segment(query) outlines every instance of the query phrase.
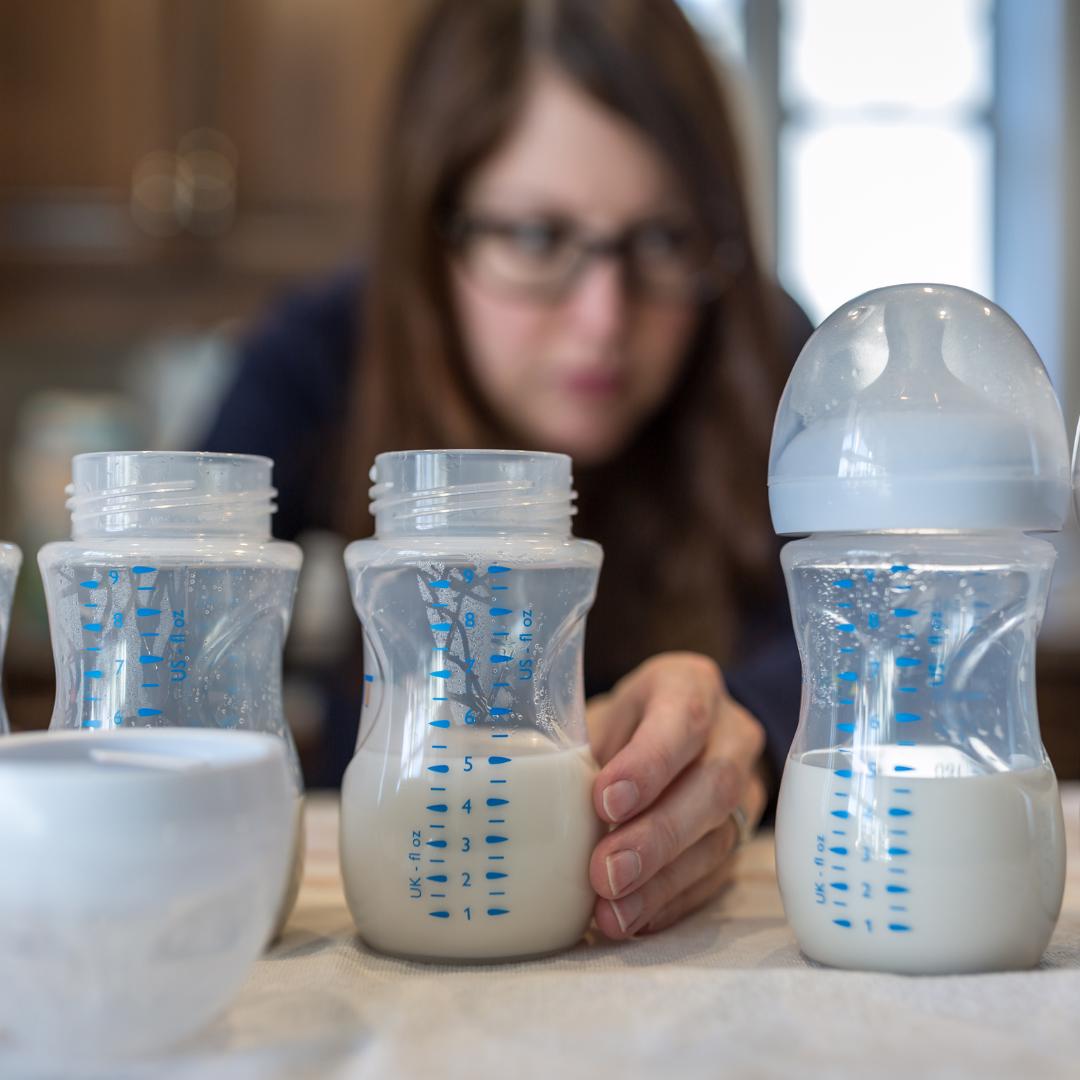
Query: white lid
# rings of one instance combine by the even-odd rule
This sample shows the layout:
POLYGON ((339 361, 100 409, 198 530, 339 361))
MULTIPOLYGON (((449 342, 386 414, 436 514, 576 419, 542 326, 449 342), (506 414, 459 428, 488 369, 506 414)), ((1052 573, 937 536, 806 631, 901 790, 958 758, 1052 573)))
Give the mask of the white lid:
POLYGON ((769 494, 774 527, 779 534, 910 529, 1018 529, 1056 532, 1064 523, 1071 490, 1067 436, 1060 407, 1038 354, 1017 324, 996 305, 971 291, 944 284, 903 284, 871 291, 840 307, 821 324, 803 348, 781 398, 773 433, 769 470, 769 494))

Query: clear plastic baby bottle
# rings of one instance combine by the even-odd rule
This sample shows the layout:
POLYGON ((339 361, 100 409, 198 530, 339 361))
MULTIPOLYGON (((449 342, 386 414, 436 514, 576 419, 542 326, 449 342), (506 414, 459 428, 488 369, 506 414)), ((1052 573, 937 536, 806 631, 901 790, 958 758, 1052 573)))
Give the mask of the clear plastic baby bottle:
POLYGON ((827 319, 804 347, 782 398, 774 430, 769 481, 773 521, 779 534, 813 534, 785 546, 782 556, 804 671, 801 719, 784 773, 776 822, 777 867, 785 909, 804 953, 818 961, 844 967, 915 973, 957 973, 1033 966, 1043 954, 1059 913, 1064 883, 1063 821, 1055 776, 1040 739, 1034 687, 1035 641, 1046 601, 1055 554, 1050 544, 1024 534, 1061 529, 1070 499, 1068 447, 1060 409, 1038 355, 1016 324, 991 302, 966 290, 942 285, 904 285, 873 291, 846 304, 827 319))
POLYGON ((184 727, 235 728, 277 734, 286 744, 297 791, 296 858, 281 919, 286 918, 298 890, 302 863, 302 782, 296 750, 281 705, 282 652, 302 557, 297 545, 271 539, 270 524, 276 491, 271 486, 272 461, 263 457, 169 452, 108 452, 75 456, 68 503, 72 519, 72 541, 47 544, 40 552, 58 683, 51 728, 184 727))
POLYGON ((378 950, 420 958, 493 959, 544 953, 573 945, 586 930, 595 898, 588 881, 588 860, 602 830, 590 797, 596 770, 587 742, 582 675, 584 621, 594 596, 602 555, 597 544, 571 536, 572 501, 570 459, 562 455, 505 451, 422 451, 379 455, 371 476, 376 536, 350 545, 345 557, 364 634, 365 695, 356 755, 344 777, 340 848, 347 901, 363 939, 378 950))
MULTIPOLYGON (((21 562, 21 551, 14 545, 0 542, 0 669, 2 665, 7 638, 10 614, 15 587, 21 562)), ((0 735, 7 733, 9 729, 8 719, 3 699, 2 688, 0 686, 0 735)))

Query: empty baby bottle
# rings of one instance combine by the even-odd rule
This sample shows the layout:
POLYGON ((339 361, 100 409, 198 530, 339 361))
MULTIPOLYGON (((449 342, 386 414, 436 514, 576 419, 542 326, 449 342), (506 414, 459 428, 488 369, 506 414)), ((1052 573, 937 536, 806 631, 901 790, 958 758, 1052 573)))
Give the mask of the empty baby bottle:
MULTIPOLYGON (((21 563, 21 551, 14 545, 0 542, 0 669, 2 665, 8 631, 10 614, 17 576, 21 563)), ((1 688, 0 690, 0 735, 7 733, 9 729, 8 720, 1 688)))
POLYGON ((39 555, 48 607, 58 686, 51 728, 98 729, 177 726, 252 730, 276 734, 285 742, 297 793, 295 858, 281 920, 288 916, 298 888, 302 866, 302 785, 299 763, 281 703, 282 653, 302 556, 297 545, 271 539, 270 523, 276 491, 271 486, 272 461, 263 457, 171 452, 110 452, 76 455, 67 505, 72 516, 72 540, 45 545, 39 555))
POLYGON ((592 807, 591 788, 597 771, 587 743, 582 674, 584 621, 594 596, 602 555, 597 544, 571 536, 572 501, 570 459, 562 455, 505 451, 421 451, 379 455, 371 475, 376 536, 350 545, 345 554, 355 605, 364 629, 364 699, 356 754, 345 775, 342 797, 341 850, 346 897, 361 936, 376 950, 424 959, 494 959, 545 953, 574 945, 588 925, 595 898, 588 881, 588 861, 603 828, 592 807))
POLYGON ((991 302, 969 291, 944 285, 902 285, 870 292, 837 309, 810 338, 789 380, 775 422, 769 478, 773 521, 780 535, 812 534, 785 546, 782 557, 803 665, 802 714, 783 776, 776 823, 777 867, 785 910, 805 955, 829 965, 910 973, 957 973, 1029 967, 1039 962, 1059 914, 1064 882, 1063 820, 1055 775, 1041 742, 1035 702, 1034 656, 1055 554, 1050 544, 1025 534, 1062 528, 1070 497, 1068 448, 1061 411, 1039 357, 1018 326, 991 302))

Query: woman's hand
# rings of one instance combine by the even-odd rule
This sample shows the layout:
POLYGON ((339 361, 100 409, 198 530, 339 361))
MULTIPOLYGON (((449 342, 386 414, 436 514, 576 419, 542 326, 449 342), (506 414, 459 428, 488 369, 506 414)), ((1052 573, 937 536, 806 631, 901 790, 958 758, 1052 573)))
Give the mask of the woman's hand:
POLYGON ((603 934, 618 939, 664 928, 707 901, 732 880, 732 856, 740 832, 731 812, 739 806, 751 825, 758 823, 768 800, 760 762, 766 739, 760 722, 728 695, 719 666, 707 657, 691 653, 669 653, 651 658, 620 681, 610 693, 590 701, 588 711, 590 741, 601 770, 594 784, 594 807, 603 821, 617 826, 597 844, 590 861, 590 881, 598 896, 594 917, 603 934))

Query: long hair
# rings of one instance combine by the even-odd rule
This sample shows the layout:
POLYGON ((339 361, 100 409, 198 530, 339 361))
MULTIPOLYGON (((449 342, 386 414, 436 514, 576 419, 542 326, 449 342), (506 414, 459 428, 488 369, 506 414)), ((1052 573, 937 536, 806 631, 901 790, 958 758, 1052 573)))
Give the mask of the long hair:
POLYGON ((772 417, 784 377, 777 339, 775 291, 755 259, 733 125, 713 66, 675 0, 439 0, 420 27, 403 65, 381 158, 361 345, 352 392, 345 475, 351 479, 341 525, 352 536, 369 534, 365 474, 377 452, 428 447, 513 447, 515 438, 493 415, 469 371, 451 298, 445 224, 468 177, 509 135, 523 109, 530 74, 539 62, 553 67, 643 134, 681 183, 700 229, 712 242, 737 245, 743 256, 723 294, 702 305, 696 332, 671 395, 614 461, 576 471, 580 510, 574 532, 602 542, 606 562, 589 628, 587 682, 605 685, 657 650, 686 648, 729 660, 740 615, 775 584, 775 552, 766 499, 766 465, 772 417))

